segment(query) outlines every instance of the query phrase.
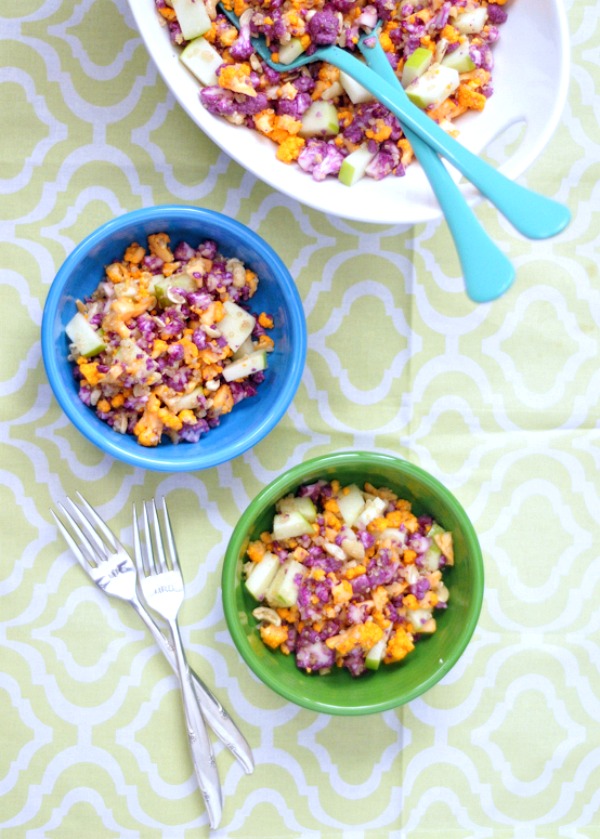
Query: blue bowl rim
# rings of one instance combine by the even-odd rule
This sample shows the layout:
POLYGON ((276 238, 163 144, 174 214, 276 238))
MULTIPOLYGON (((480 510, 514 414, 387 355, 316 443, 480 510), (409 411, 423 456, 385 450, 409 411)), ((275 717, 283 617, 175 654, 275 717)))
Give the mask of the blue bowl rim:
POLYGON ((299 386, 304 369, 307 351, 307 330, 301 298, 287 266, 271 246, 258 234, 242 223, 217 211, 189 205, 164 204, 127 212, 102 224, 80 241, 66 258, 56 273, 45 301, 41 327, 41 348, 43 362, 51 388, 61 408, 76 428, 100 450, 129 465, 157 471, 182 472, 206 469, 234 459, 254 446, 270 433, 287 411, 299 386), (194 444, 185 444, 190 453, 187 457, 169 458, 166 447, 128 451, 120 448, 120 435, 107 435, 104 428, 94 427, 87 421, 85 412, 74 410, 69 400, 64 395, 53 338, 53 326, 65 282, 82 258, 96 246, 127 226, 162 221, 166 226, 185 220, 192 220, 200 225, 205 221, 217 222, 224 231, 240 239, 263 260, 273 265, 288 297, 293 304, 290 308, 290 322, 295 335, 295 346, 289 372, 278 391, 262 421, 252 433, 208 456, 194 444))

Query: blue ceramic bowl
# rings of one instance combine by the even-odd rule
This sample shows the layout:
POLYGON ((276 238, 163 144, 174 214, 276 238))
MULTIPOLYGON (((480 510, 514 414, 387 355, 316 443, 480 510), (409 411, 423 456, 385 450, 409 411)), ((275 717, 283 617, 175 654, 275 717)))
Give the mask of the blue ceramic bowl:
POLYGON ((111 456, 134 466, 161 471, 178 472, 199 470, 214 466, 239 456, 263 439, 283 417, 295 395, 304 369, 307 341, 306 324, 301 300, 291 275, 277 254, 262 238, 245 226, 217 212, 197 207, 166 205, 131 212, 107 222, 82 241, 63 263, 52 284, 44 308, 41 337, 43 359, 49 381, 58 403, 77 429, 93 444, 111 456), (115 432, 79 399, 72 363, 67 360, 68 348, 65 326, 76 311, 76 301, 92 292, 104 276, 104 267, 120 257, 132 241, 144 242, 148 234, 166 231, 174 244, 183 239, 194 245, 206 239, 214 239, 224 256, 239 257, 259 278, 258 291, 252 299, 252 311, 268 311, 274 317, 274 327, 269 333, 275 342, 264 381, 255 396, 240 403, 197 443, 163 443, 153 448, 142 447, 134 437, 115 432))

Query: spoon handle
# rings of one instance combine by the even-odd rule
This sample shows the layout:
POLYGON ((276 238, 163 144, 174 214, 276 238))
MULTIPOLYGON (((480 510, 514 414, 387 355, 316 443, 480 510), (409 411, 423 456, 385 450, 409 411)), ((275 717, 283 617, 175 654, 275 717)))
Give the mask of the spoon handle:
MULTIPOLYGON (((488 302, 501 296, 513 283, 515 276, 514 268, 509 260, 487 234, 472 211, 461 192, 435 151, 410 129, 405 129, 405 133, 430 183, 444 214, 452 235, 461 265, 467 294, 475 302, 488 302)), ((369 66, 383 79, 395 85, 401 98, 406 95, 380 44, 379 38, 375 35, 372 39, 360 39, 358 45, 369 66)))
MULTIPOLYGON (((404 129, 413 133, 451 163, 486 196, 520 233, 531 239, 545 239, 558 234, 570 222, 570 212, 567 207, 516 183, 464 147, 440 127, 420 109, 398 94, 398 90, 353 55, 338 47, 328 47, 326 59, 324 49, 322 58, 346 72, 370 92, 401 121, 404 129)), ((457 211, 453 202, 445 214, 448 219, 457 211)))

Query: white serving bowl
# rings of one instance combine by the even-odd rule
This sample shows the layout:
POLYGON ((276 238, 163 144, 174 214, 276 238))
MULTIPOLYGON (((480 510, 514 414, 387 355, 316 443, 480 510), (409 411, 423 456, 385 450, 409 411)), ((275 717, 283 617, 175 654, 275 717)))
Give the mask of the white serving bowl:
MULTIPOLYGON (((352 187, 346 187, 333 178, 317 183, 298 167, 277 161, 273 143, 252 130, 232 125, 205 110, 199 100, 199 84, 179 60, 179 52, 170 42, 166 28, 162 25, 153 0, 129 0, 132 13, 149 53, 166 83, 182 107, 207 136, 240 165, 273 188, 312 208, 343 218, 361 222, 408 225, 439 219, 441 211, 420 165, 410 166, 405 177, 384 179, 378 182, 366 177, 352 187)), ((495 66, 493 78, 494 94, 483 112, 467 114, 456 122, 462 144, 479 154, 509 129, 508 156, 504 152, 504 144, 495 142, 493 156, 504 173, 512 179, 519 177, 539 156, 557 126, 566 99, 569 75, 569 45, 567 20, 562 0, 513 0, 508 9, 508 20, 501 28, 501 37, 494 50, 495 66)), ((460 186, 470 204, 479 200, 479 193, 468 183, 460 186)))

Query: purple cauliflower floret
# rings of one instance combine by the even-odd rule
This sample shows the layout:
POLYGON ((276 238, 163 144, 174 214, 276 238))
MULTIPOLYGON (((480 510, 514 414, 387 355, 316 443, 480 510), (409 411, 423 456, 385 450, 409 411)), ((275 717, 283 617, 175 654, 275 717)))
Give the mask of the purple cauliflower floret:
POLYGON ((310 93, 314 90, 315 84, 315 80, 309 75, 299 75, 292 83, 298 92, 303 93, 310 93))
POLYGON ((186 241, 182 241, 177 244, 173 252, 175 260, 179 261, 186 262, 195 257, 195 250, 186 241))
POLYGON ((448 21, 451 4, 450 2, 444 2, 444 3, 437 13, 433 16, 429 22, 428 29, 431 31, 440 30, 444 28, 448 21))
POLYGON ((355 4, 354 0, 330 0, 329 6, 345 15, 353 8, 355 4))
POLYGON ((469 49, 469 55, 476 66, 490 72, 493 68, 493 56, 490 47, 486 44, 482 44, 478 46, 472 44, 469 49))
POLYGON ((356 20, 356 25, 367 30, 373 29, 377 24, 377 8, 373 5, 368 5, 363 8, 361 13, 356 20))
POLYGON ((421 577, 414 585, 410 586, 410 592, 415 596, 418 601, 422 600, 425 594, 430 588, 430 583, 427 577, 421 577))
POLYGON ((194 424, 185 424, 178 433, 179 439, 189 443, 194 443, 198 442, 201 436, 209 430, 209 425, 203 418, 194 424))
POLYGON ((318 44, 322 45, 329 44, 334 44, 337 40, 340 29, 340 23, 336 12, 332 9, 326 7, 321 11, 316 12, 309 20, 307 29, 313 44, 318 44))
POLYGON ((494 25, 500 25, 506 22, 508 15, 505 9, 497 4, 491 2, 488 6, 488 21, 494 25))
POLYGON ((391 16, 395 9, 396 5, 393 0, 375 0, 374 4, 377 14, 377 18, 385 22, 389 20, 391 16))
POLYGON ((237 111, 237 104, 231 91, 223 89, 217 86, 208 86, 201 89, 200 94, 200 100, 203 106, 212 114, 225 117, 233 116, 237 111))
POLYGON ((343 663, 345 668, 347 668, 353 677, 358 677, 366 670, 365 659, 365 655, 360 648, 354 648, 344 659, 343 663))
POLYGON ((237 38, 230 48, 230 55, 237 61, 244 61, 248 60, 254 51, 251 41, 251 35, 249 23, 246 21, 241 23, 239 34, 237 38))
POLYGON ((209 259, 214 260, 218 252, 218 248, 216 242, 212 240, 207 240, 200 244, 197 250, 199 255, 205 258, 209 259))
POLYGON ((300 119, 302 115, 312 103, 312 99, 308 93, 300 93, 293 99, 280 99, 277 104, 277 115, 287 115, 291 116, 295 119, 300 119))
POLYGON ((260 92, 255 97, 245 96, 240 103, 238 101, 238 111, 249 116, 253 116, 266 109, 269 105, 266 93, 260 92))
POLYGON ((404 169, 400 161, 400 151, 397 145, 392 142, 385 142, 381 146, 378 152, 373 159, 368 165, 365 172, 366 175, 376 180, 381 180, 393 172, 397 172, 400 166, 402 171, 398 174, 404 174, 404 169))
POLYGON ((296 664, 299 669, 308 670, 317 670, 328 669, 334 666, 335 662, 335 654, 322 640, 317 640, 311 643, 299 641, 296 646, 296 664))
POLYGON ((337 175, 341 167, 344 157, 340 150, 325 141, 312 138, 308 141, 298 157, 298 162, 303 170, 309 172, 315 181, 322 181, 329 175, 337 175))

